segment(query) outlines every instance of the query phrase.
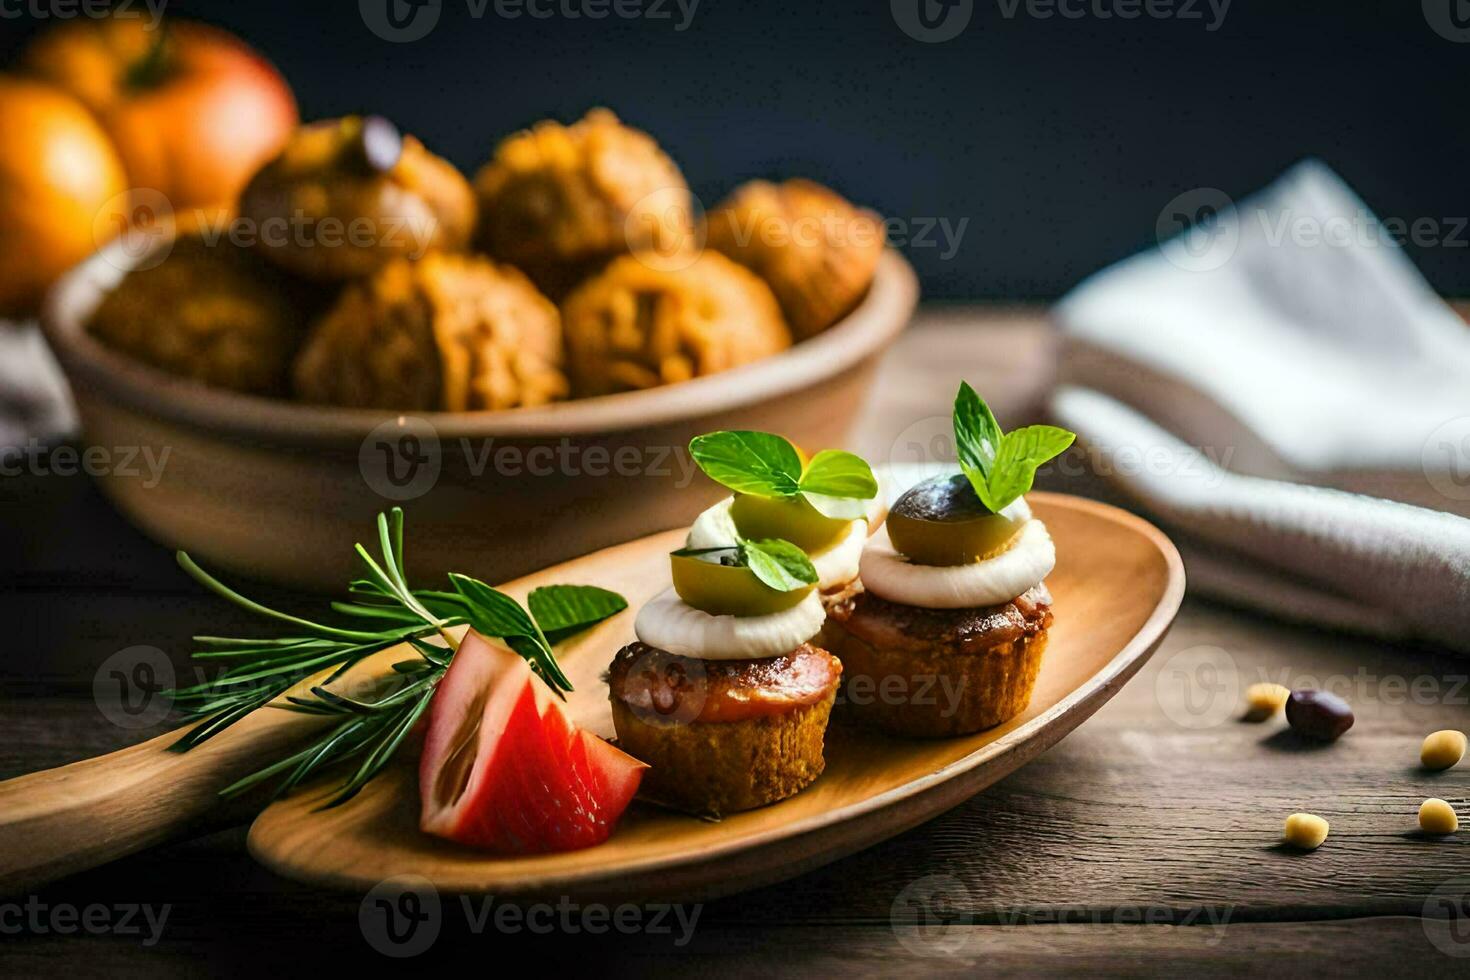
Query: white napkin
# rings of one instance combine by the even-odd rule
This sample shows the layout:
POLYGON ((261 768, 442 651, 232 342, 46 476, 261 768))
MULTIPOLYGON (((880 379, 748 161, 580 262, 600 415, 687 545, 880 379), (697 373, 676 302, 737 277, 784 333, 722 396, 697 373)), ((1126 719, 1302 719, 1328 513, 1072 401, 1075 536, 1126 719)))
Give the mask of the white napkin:
POLYGON ((1098 474, 1165 523, 1186 553, 1192 588, 1310 621, 1470 650, 1470 521, 1438 511, 1470 512, 1470 328, 1437 297, 1361 201, 1324 165, 1308 161, 1206 225, 1095 275, 1062 301, 1054 312, 1063 334, 1062 383, 1051 405, 1058 422, 1076 431, 1098 474))
POLYGON ((64 376, 35 324, 12 324, 0 321, 0 451, 48 443, 74 433, 77 423, 75 412, 64 376))

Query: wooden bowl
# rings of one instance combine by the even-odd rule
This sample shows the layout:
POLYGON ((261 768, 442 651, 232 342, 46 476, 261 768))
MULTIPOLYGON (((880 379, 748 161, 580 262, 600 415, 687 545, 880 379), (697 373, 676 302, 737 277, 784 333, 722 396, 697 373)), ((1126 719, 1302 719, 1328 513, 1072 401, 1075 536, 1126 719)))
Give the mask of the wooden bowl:
POLYGON ((116 459, 147 452, 163 464, 158 478, 138 464, 97 477, 104 492, 129 519, 153 537, 212 566, 297 587, 340 593, 356 572, 352 546, 371 532, 376 512, 401 503, 407 512, 410 568, 429 586, 449 569, 497 582, 651 532, 682 526, 725 492, 694 470, 686 449, 690 437, 710 430, 747 428, 780 432, 801 445, 820 448, 842 445, 881 355, 908 323, 919 294, 912 268, 894 251, 882 257, 870 292, 853 313, 821 335, 756 364, 667 387, 512 411, 414 414, 311 406, 245 395, 201 385, 143 364, 98 343, 84 327, 100 301, 141 259, 114 245, 68 273, 51 291, 42 314, 42 327, 72 386, 86 444, 111 448, 116 459))

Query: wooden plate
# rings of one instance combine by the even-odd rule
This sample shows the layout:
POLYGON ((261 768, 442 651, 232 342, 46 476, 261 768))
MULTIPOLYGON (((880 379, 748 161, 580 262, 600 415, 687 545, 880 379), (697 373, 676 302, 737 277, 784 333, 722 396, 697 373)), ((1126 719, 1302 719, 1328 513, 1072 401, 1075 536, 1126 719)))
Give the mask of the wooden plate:
MULTIPOLYGON (((812 787, 779 804, 709 822, 635 802, 610 840, 594 849, 512 859, 483 854, 419 833, 414 752, 401 753, 403 763, 371 784, 359 797, 335 810, 315 811, 330 787, 303 792, 266 809, 248 834, 250 852, 266 866, 288 877, 323 886, 364 890, 400 873, 422 875, 443 891, 607 901, 687 900, 714 897, 788 878, 897 834, 956 805, 1038 755, 1087 718, 1133 675, 1163 638, 1183 597, 1184 575, 1179 555, 1161 531, 1124 511, 1078 498, 1036 492, 1028 498, 1055 538, 1060 561, 1048 582, 1055 599, 1056 619, 1031 705, 1021 716, 994 730, 953 740, 900 740, 873 735, 835 721, 827 736, 827 771, 812 787)), ((512 583, 506 590, 518 596, 551 581, 591 583, 620 590, 635 608, 668 585, 668 551, 679 546, 683 532, 668 532, 595 553, 512 583)), ((569 704, 578 723, 608 737, 613 733, 603 672, 616 649, 633 638, 631 613, 623 613, 569 644, 560 658, 577 689, 569 704)))

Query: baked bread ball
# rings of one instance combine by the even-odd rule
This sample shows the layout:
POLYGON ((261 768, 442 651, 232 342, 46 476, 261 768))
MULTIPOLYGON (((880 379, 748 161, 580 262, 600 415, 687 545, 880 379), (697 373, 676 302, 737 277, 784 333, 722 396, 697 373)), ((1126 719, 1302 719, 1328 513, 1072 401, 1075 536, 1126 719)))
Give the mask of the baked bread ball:
POLYGON ((296 394, 305 401, 350 407, 433 411, 493 410, 542 405, 567 396, 569 386, 562 371, 563 349, 558 311, 518 270, 476 257, 435 252, 418 261, 396 258, 370 278, 347 286, 337 303, 313 326, 292 370, 296 394))
POLYGON ((395 257, 418 258, 432 251, 460 251, 469 243, 476 219, 476 204, 470 184, 453 165, 430 152, 413 136, 404 136, 385 118, 352 116, 301 126, 276 158, 255 175, 241 195, 240 211, 256 238, 256 248, 287 271, 315 280, 341 280, 367 276, 395 257))
POLYGON ((600 273, 579 286, 564 302, 562 312, 572 387, 578 397, 649 388, 707 375, 758 360, 790 347, 792 337, 771 291, 755 274, 721 255, 705 251, 681 267, 669 268, 661 256, 626 255, 615 259, 600 273))
POLYGON ((677 166, 648 134, 622 124, 610 110, 596 108, 570 127, 548 119, 505 139, 474 180, 482 217, 477 242, 489 255, 524 270, 549 295, 557 299, 616 255, 641 249, 670 253, 691 241, 694 233, 689 189, 677 166))
POLYGON ((755 271, 771 286, 798 340, 819 334, 853 309, 867 292, 884 247, 883 221, 875 213, 855 207, 834 192, 810 180, 794 179, 778 184, 758 180, 743 185, 706 216, 706 244, 755 271))
POLYGON ((248 393, 285 394, 290 362, 305 332, 305 317, 291 284, 260 257, 221 238, 212 245, 197 234, 183 234, 160 264, 129 273, 102 301, 89 324, 90 331, 108 346, 167 371, 213 385, 248 393))

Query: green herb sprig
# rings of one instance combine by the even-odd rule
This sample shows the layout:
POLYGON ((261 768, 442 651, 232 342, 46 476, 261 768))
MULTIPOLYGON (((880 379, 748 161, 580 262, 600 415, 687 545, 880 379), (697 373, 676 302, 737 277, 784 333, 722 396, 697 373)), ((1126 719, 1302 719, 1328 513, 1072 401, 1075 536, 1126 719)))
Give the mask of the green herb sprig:
POLYGON ((1037 468, 1068 449, 1077 436, 1070 431, 1050 425, 1031 425, 1003 433, 992 411, 968 383, 962 381, 954 403, 953 422, 958 457, 961 468, 980 500, 991 512, 996 513, 1031 489, 1037 468))
POLYGON ((683 548, 672 553, 678 556, 704 557, 718 554, 722 563, 750 569, 759 581, 778 592, 789 592, 808 587, 818 581, 818 575, 807 554, 799 547, 783 539, 741 540, 733 546, 721 546, 705 548, 683 548))
POLYGON ((715 432, 695 437, 689 444, 691 456, 707 476, 735 492, 765 497, 784 498, 802 496, 823 515, 835 519, 851 520, 867 515, 866 501, 875 497, 879 486, 868 463, 853 453, 837 450, 824 450, 816 454, 804 468, 798 450, 784 437, 768 433, 742 430, 715 432))
POLYGON ((449 630, 465 624, 487 636, 498 638, 523 657, 560 697, 573 690, 550 646, 626 608, 628 602, 615 592, 591 586, 555 585, 535 589, 528 597, 529 612, 510 597, 469 576, 449 573, 451 591, 412 590, 404 571, 403 514, 398 507, 377 518, 380 558, 375 559, 361 543, 355 547, 366 574, 349 585, 356 601, 331 603, 334 611, 368 629, 328 625, 269 608, 230 589, 181 552, 176 556, 182 568, 207 588, 241 608, 292 627, 288 635, 271 638, 195 637, 197 660, 226 662, 226 668, 212 680, 172 691, 175 706, 188 718, 203 720, 170 747, 184 752, 215 736, 256 709, 273 704, 291 710, 339 718, 338 723, 306 747, 226 787, 221 794, 231 798, 276 777, 278 797, 325 768, 350 761, 357 763, 326 807, 339 805, 352 797, 383 768, 426 709, 459 643, 449 630), (375 701, 356 700, 330 690, 330 685, 365 657, 398 644, 411 645, 417 656, 392 664, 397 686, 375 701), (311 688, 309 698, 286 694, 306 677, 327 670, 332 673, 311 688))

